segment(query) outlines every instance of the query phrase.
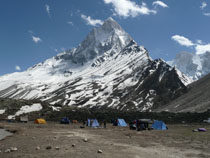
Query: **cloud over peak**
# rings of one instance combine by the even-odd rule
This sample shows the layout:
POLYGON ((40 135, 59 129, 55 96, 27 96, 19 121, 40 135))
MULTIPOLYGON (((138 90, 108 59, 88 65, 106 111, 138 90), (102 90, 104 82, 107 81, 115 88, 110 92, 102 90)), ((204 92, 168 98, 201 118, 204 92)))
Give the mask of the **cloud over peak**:
POLYGON ((190 47, 194 48, 197 55, 198 54, 203 54, 207 52, 208 50, 210 53, 210 44, 208 43, 209 44, 205 44, 201 41, 203 40, 196 40, 196 42, 194 43, 190 40, 187 38, 183 36, 177 35, 175 35, 171 37, 172 39, 178 43, 183 46, 190 47))
POLYGON ((102 25, 103 23, 103 21, 99 19, 93 19, 92 17, 84 15, 85 14, 81 14, 81 18, 87 23, 85 24, 93 26, 102 25))
POLYGON ((202 44, 198 44, 195 46, 196 52, 196 54, 203 54, 207 52, 207 51, 210 52, 210 44, 200 45, 202 44))
POLYGON ((123 18, 131 17, 135 17, 139 15, 139 14, 146 15, 152 14, 156 14, 157 12, 158 11, 154 10, 148 8, 146 3, 142 2, 142 3, 143 4, 139 5, 134 2, 130 0, 104 0, 104 3, 107 4, 112 4, 112 5, 114 9, 114 14, 120 16, 125 17, 123 18))

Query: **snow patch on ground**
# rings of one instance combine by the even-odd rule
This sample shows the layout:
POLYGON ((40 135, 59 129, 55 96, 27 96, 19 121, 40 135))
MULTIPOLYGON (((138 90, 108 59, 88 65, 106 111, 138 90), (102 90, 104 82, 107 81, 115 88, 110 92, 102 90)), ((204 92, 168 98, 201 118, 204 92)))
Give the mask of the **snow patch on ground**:
POLYGON ((20 110, 15 113, 15 115, 10 115, 9 114, 8 119, 13 119, 16 117, 14 116, 19 116, 26 113, 31 113, 32 112, 39 111, 43 108, 42 107, 40 103, 36 103, 32 105, 26 105, 21 107, 20 110))
POLYGON ((4 114, 5 112, 4 108, 3 110, 0 110, 0 114, 4 114))

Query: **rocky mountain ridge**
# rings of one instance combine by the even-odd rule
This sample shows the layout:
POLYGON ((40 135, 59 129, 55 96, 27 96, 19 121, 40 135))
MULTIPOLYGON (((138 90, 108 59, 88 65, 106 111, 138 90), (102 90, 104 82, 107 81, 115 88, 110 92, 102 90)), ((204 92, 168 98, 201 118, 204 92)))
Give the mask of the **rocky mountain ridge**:
POLYGON ((152 111, 161 106, 176 98, 186 91, 186 85, 192 81, 178 70, 170 66, 161 59, 154 60, 150 57, 148 52, 143 46, 139 46, 121 27, 118 23, 111 18, 105 21, 103 25, 92 30, 78 47, 71 50, 62 52, 56 56, 34 66, 23 72, 14 73, 0 77, 0 98, 27 99, 37 99, 48 102, 52 105, 57 104, 64 106, 83 108, 92 108, 103 109, 110 108, 125 111, 133 110, 140 111, 152 111))

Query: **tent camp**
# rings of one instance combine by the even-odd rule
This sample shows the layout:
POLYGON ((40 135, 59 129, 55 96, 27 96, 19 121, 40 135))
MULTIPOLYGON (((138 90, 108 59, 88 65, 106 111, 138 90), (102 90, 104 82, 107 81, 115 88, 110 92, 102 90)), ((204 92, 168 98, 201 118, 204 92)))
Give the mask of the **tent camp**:
POLYGON ((166 125, 163 121, 156 121, 158 120, 154 121, 153 125, 152 123, 152 128, 155 130, 167 130, 168 129, 166 125))
POLYGON ((119 126, 126 127, 127 125, 127 124, 124 119, 119 119, 115 120, 116 121, 112 124, 115 126, 119 126))
POLYGON ((45 119, 40 118, 38 119, 37 119, 33 122, 36 124, 46 124, 46 123, 45 119))
POLYGON ((97 119, 88 119, 87 126, 92 127, 99 127, 99 123, 98 123, 97 119))
POLYGON ((69 118, 65 117, 61 119, 60 123, 63 124, 69 124, 70 122, 69 118))

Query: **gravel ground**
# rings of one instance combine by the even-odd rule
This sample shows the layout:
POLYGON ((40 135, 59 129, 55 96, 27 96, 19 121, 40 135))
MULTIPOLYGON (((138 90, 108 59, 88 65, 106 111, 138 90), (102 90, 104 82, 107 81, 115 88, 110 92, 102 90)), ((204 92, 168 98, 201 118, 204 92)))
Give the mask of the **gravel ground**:
POLYGON ((169 130, 165 131, 144 131, 138 132, 130 130, 126 127, 114 127, 109 124, 106 129, 100 128, 96 129, 92 128, 80 128, 81 124, 61 125, 57 123, 49 122, 45 125, 38 125, 31 123, 24 124, 18 123, 12 123, 0 122, 0 127, 14 131, 17 131, 11 136, 10 136, 5 139, 0 141, 0 158, 53 158, 51 157, 60 158, 186 158, 184 157, 205 158, 210 157, 210 125, 168 125, 169 130), (195 129, 199 127, 203 127, 207 128, 208 132, 192 132, 192 129, 195 129), (18 150, 13 152, 5 153, 5 150, 15 146, 18 150), (87 142, 83 140, 87 138, 87 142))

